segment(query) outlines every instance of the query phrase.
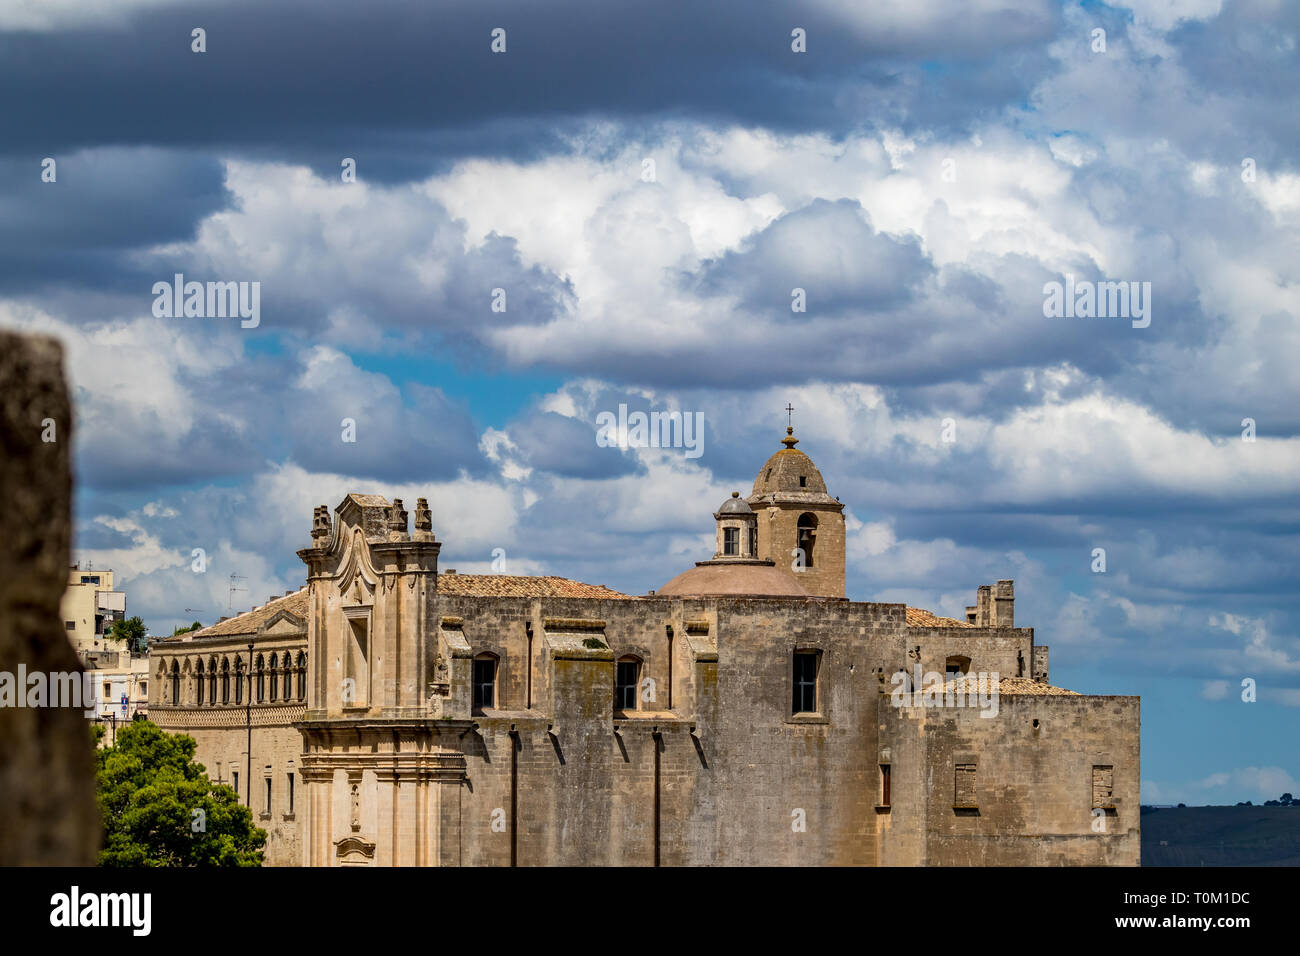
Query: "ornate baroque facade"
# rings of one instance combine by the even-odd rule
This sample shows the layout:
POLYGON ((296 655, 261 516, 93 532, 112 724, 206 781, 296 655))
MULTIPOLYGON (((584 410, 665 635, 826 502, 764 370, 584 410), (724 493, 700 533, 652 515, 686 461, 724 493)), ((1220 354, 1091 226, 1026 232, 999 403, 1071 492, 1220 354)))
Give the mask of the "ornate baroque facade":
POLYGON ((1139 703, 1137 697, 1084 696, 1049 684, 1047 648, 1014 622, 1013 582, 981 587, 962 621, 899 605, 846 601, 844 510, 789 431, 745 498, 735 495, 716 511, 717 552, 657 591, 637 597, 561 578, 438 573, 439 548, 424 499, 416 505, 413 531, 401 501, 350 493, 334 511, 318 507, 306 549, 307 586, 243 615, 155 645, 152 713, 161 726, 193 735, 211 776, 238 784, 269 833, 268 863, 288 865, 1138 864, 1139 703))

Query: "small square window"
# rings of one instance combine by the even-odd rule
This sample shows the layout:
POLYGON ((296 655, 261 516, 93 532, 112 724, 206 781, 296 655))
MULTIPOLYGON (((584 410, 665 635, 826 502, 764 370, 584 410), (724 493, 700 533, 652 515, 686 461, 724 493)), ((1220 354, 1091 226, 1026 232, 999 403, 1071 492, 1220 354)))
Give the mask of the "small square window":
POLYGON ((70 631, 75 629, 76 626, 75 621, 65 621, 65 629, 70 631))

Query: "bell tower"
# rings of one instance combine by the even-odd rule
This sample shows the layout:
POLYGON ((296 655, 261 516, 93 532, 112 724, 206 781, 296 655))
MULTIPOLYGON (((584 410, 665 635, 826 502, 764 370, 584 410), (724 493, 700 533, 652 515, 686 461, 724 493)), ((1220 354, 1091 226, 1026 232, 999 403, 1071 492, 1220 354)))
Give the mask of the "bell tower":
POLYGON ((822 475, 808 455, 796 448, 798 442, 791 425, 781 443, 784 447, 770 457, 756 477, 748 503, 757 516, 758 557, 768 559, 798 575, 800 582, 810 594, 839 599, 845 597, 845 530, 842 503, 828 494, 822 475))

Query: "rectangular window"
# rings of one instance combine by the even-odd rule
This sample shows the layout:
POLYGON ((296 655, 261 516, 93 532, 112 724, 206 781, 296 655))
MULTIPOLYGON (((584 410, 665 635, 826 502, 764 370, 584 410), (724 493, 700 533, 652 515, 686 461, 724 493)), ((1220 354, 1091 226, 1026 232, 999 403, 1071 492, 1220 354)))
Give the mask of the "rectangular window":
POLYGON ((269 814, 272 808, 272 778, 268 775, 265 779, 265 812, 269 814))
POLYGON ((891 806, 891 765, 887 764, 880 764, 881 778, 881 806, 887 807, 891 806))
POLYGON ((976 803, 976 791, 975 786, 976 764, 955 764, 955 782, 954 805, 958 807, 974 807, 976 803))
POLYGON ((817 713, 817 684, 819 653, 815 651, 801 651, 794 654, 793 699, 793 711, 795 713, 817 713))
POLYGON ((616 667, 615 708, 625 711, 635 710, 637 706, 637 691, 639 680, 639 662, 635 660, 617 661, 616 667))
POLYGON ((110 681, 105 681, 103 684, 103 691, 105 698, 111 700, 112 696, 112 685, 110 681))
POLYGON ((473 660, 473 706, 478 709, 492 708, 496 707, 495 682, 497 660, 491 657, 484 657, 473 660))
POLYGON ((238 796, 240 792, 239 785, 239 773, 236 771, 232 771, 232 787, 238 796))
POLYGON ((294 778, 295 774, 291 772, 287 774, 287 798, 288 814, 293 816, 294 810, 294 798, 295 794, 294 787, 295 782, 294 778))
POLYGON ((75 630, 76 625, 74 621, 65 621, 65 630, 75 630))
POLYGON ((1099 808, 1110 807, 1113 803, 1113 765, 1093 765, 1092 770, 1092 808, 1099 808))
POLYGON ((757 540, 757 527, 752 525, 749 529, 749 557, 757 557, 758 553, 757 540))
POLYGON ((723 528, 723 554, 736 556, 739 552, 739 529, 735 528, 723 528))
POLYGON ((368 707, 369 676, 368 657, 368 619, 363 616, 348 618, 349 645, 347 651, 347 663, 346 677, 352 681, 349 687, 351 699, 343 702, 344 706, 361 708, 368 707))

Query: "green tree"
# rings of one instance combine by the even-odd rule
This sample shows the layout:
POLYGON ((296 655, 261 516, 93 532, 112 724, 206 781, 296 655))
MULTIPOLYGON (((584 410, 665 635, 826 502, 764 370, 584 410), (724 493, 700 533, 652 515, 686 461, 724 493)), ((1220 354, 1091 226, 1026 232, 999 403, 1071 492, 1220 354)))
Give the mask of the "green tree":
POLYGON ((172 636, 176 636, 198 630, 202 628, 200 621, 194 621, 191 625, 183 627, 175 627, 172 636))
MULTIPOLYGON (((190 736, 168 734, 146 719, 118 727, 115 746, 97 749, 97 792, 104 831, 104 844, 99 857, 100 866, 261 866, 267 832, 253 825, 251 811, 240 803, 237 794, 228 786, 214 784, 206 775, 204 767, 193 760, 196 744, 190 736)), ((102 737, 103 727, 97 727, 96 741, 102 737)))
POLYGON ((133 654, 141 654, 146 651, 148 642, 147 627, 138 615, 133 617, 116 621, 112 625, 106 635, 109 639, 126 641, 129 651, 133 654))

